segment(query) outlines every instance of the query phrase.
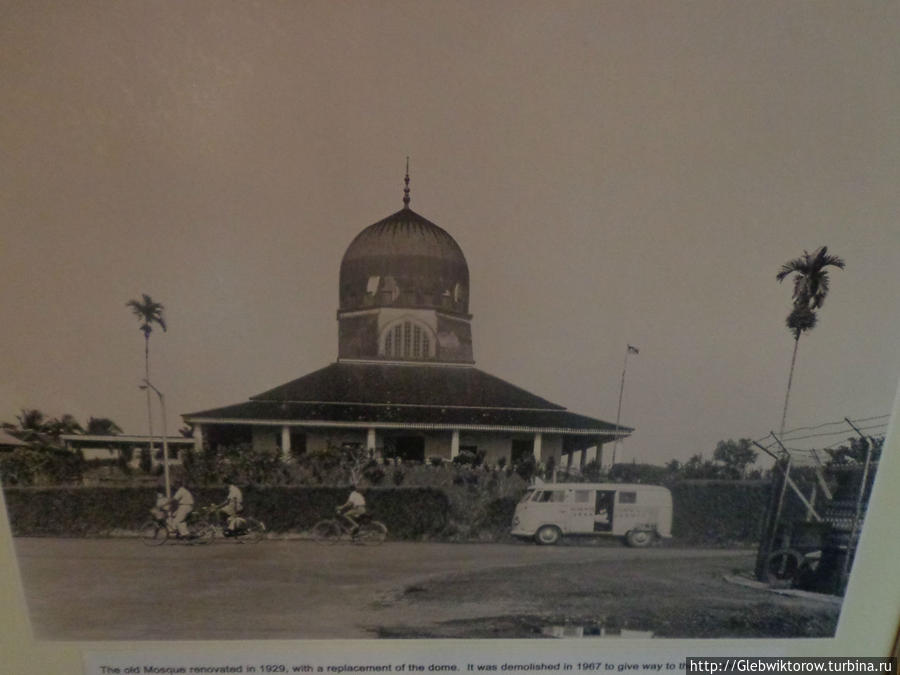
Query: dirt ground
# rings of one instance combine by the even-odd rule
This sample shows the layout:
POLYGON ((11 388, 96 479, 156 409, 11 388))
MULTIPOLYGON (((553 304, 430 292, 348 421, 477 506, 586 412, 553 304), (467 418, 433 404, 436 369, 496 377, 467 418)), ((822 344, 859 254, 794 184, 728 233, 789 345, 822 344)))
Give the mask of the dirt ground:
POLYGON ((509 638, 554 636, 692 638, 825 637, 834 635, 839 612, 838 603, 826 599, 787 597, 753 588, 740 587, 724 579, 735 573, 743 575, 752 567, 752 555, 733 558, 671 559, 632 560, 625 565, 588 563, 555 564, 526 568, 498 569, 475 574, 457 574, 405 587, 394 600, 400 606, 417 606, 417 613, 430 606, 438 609, 442 604, 482 602, 495 606, 516 606, 516 612, 472 619, 443 621, 425 627, 404 625, 380 628, 381 637, 450 638, 509 638))
POLYGON ((834 634, 839 608, 836 603, 783 596, 726 582, 722 576, 753 569, 752 551, 579 546, 541 547, 529 544, 456 544, 389 542, 376 548, 342 544, 324 547, 309 541, 266 541, 252 546, 223 541, 203 546, 166 545, 150 549, 135 539, 79 539, 17 538, 18 561, 35 637, 53 640, 111 640, 403 638, 537 638, 554 636, 683 637, 820 637, 834 634))

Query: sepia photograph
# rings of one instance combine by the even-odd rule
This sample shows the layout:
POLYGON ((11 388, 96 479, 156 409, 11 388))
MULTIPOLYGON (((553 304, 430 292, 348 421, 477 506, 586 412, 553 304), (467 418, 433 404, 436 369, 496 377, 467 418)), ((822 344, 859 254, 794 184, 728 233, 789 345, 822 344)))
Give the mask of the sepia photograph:
MULTIPOLYGON (((4 312, 0 390, 0 470, 8 571, 32 641, 50 643, 314 640, 450 640, 589 641, 595 646, 653 641, 834 639, 846 627, 866 543, 898 534, 896 524, 867 529, 898 475, 886 470, 900 369, 899 9, 888 3, 564 2, 560 3, 24 2, 0 0, 0 147, 0 295, 4 312)), ((896 566, 884 563, 864 580, 895 601, 896 566)))

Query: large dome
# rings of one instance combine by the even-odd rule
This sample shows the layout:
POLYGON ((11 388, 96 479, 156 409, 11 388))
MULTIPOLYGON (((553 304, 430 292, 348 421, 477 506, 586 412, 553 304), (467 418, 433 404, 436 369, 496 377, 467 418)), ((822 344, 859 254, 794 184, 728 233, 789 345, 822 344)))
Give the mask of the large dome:
POLYGON ((340 270, 340 307, 341 311, 375 307, 433 308, 464 315, 468 314, 469 275, 466 260, 457 242, 443 229, 407 207, 366 228, 352 241, 343 257, 340 270))

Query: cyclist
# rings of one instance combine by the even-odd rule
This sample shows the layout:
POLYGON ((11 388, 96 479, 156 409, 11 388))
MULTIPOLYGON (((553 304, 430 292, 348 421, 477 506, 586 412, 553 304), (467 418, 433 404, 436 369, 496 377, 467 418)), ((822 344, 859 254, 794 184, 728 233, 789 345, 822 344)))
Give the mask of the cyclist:
POLYGON ((243 497, 242 492, 237 485, 234 477, 229 477, 226 479, 227 489, 227 496, 223 503, 216 505, 219 511, 227 516, 227 523, 225 532, 225 536, 232 536, 239 529, 242 520, 238 515, 243 509, 243 497))
POLYGON ((154 507, 150 509, 150 511, 154 519, 161 522, 165 522, 171 515, 169 510, 170 504, 170 500, 166 498, 164 492, 157 490, 154 507))
POLYGON ((337 509, 339 515, 343 517, 351 526, 350 535, 354 536, 359 532, 359 524, 358 519, 366 513, 366 505, 365 498, 358 490, 356 484, 351 484, 351 492, 346 502, 337 509))
POLYGON ((194 503, 194 498, 190 491, 186 488, 186 480, 182 479, 179 483, 178 488, 172 497, 170 509, 173 512, 172 517, 172 522, 176 529, 178 536, 186 538, 191 537, 185 521, 193 509, 194 503))

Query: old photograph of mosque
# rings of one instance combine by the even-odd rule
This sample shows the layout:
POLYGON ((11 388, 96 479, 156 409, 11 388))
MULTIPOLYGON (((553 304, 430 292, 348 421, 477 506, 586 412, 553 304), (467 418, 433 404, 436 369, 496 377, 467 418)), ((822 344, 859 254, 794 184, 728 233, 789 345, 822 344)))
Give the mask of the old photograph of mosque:
POLYGON ((648 13, 635 4, 595 3, 561 14, 536 4, 513 16, 494 7, 419 10, 416 4, 124 4, 111 13, 91 3, 15 10, 1 71, 14 112, 0 124, 15 161, 2 211, 0 298, 14 311, 4 329, 4 382, 0 387, 0 478, 11 538, 34 638, 50 641, 507 638, 536 639, 832 638, 852 588, 896 393, 897 265, 896 135, 883 133, 900 96, 877 51, 898 55, 896 9, 868 3, 870 13, 848 26, 846 7, 720 6, 711 23, 698 22, 697 5, 675 3, 648 13))

